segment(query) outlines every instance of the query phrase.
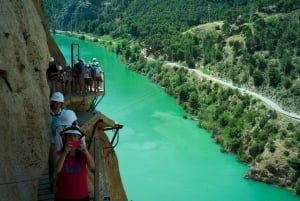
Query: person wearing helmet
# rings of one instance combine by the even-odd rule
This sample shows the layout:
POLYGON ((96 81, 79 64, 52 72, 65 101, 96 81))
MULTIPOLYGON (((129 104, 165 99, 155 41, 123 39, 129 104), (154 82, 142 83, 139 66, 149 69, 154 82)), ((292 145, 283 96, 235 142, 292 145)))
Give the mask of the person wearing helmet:
POLYGON ((73 80, 72 79, 72 67, 71 69, 70 65, 67 64, 66 66, 65 75, 66 75, 65 77, 65 81, 66 93, 72 93, 73 80))
POLYGON ((60 125, 61 119, 60 121, 61 115, 61 114, 64 110, 63 109, 64 97, 62 93, 60 92, 54 92, 51 97, 50 100, 50 120, 51 134, 51 138, 49 154, 49 178, 51 186, 51 190, 54 191, 55 178, 53 173, 54 165, 54 155, 56 151, 55 144, 56 135, 56 131, 57 129, 60 125))
POLYGON ((79 59, 77 63, 74 65, 73 74, 75 82, 75 88, 76 92, 82 94, 84 89, 84 79, 83 75, 84 69, 85 64, 83 59, 81 59, 83 58, 79 59))
POLYGON ((54 93, 56 90, 56 81, 58 74, 57 66, 53 57, 50 57, 49 62, 48 68, 47 71, 47 79, 50 90, 50 94, 54 93))
MULTIPOLYGON (((91 155, 87 149, 84 143, 83 139, 84 135, 78 126, 72 125, 67 127, 62 131, 60 132, 63 142, 63 147, 58 151, 55 156, 55 173, 59 175, 58 177, 55 195, 55 201, 65 201, 70 200, 85 201, 89 201, 88 176, 88 169, 95 169, 95 163, 91 155)), ((72 116, 71 112, 67 112, 71 115, 65 118, 66 122, 70 123, 73 119, 71 118, 72 116)))
POLYGON ((55 139, 55 153, 58 149, 59 150, 62 148, 63 144, 60 133, 64 128, 72 126, 78 126, 78 119, 74 111, 72 110, 63 110, 61 114, 60 123, 59 121, 59 126, 57 127, 55 139))
POLYGON ((72 110, 64 110, 62 114, 60 125, 63 126, 64 126, 68 127, 73 125, 77 125, 77 121, 78 119, 76 113, 72 110))
POLYGON ((83 74, 84 78, 84 85, 85 83, 84 89, 84 93, 88 93, 88 92, 92 91, 92 82, 91 67, 89 63, 87 63, 84 68, 83 74))
MULTIPOLYGON (((55 152, 61 149, 62 149, 63 145, 63 141, 61 136, 60 134, 65 128, 73 126, 78 126, 79 128, 78 119, 76 113, 72 110, 67 109, 62 111, 59 125, 56 130, 55 143, 55 152)), ((83 142, 86 146, 85 137, 86 136, 83 136, 82 139, 83 142)))
POLYGON ((97 85, 96 80, 96 71, 98 67, 98 63, 96 59, 97 58, 93 58, 93 63, 91 65, 91 69, 92 85, 92 90, 96 92, 96 83, 97 85))
POLYGON ((50 109, 51 127, 52 138, 51 142, 55 142, 53 141, 56 134, 56 129, 60 124, 60 117, 63 107, 64 99, 64 95, 60 92, 54 92, 51 97, 50 100, 50 109))
POLYGON ((65 86, 66 77, 66 73, 63 69, 61 65, 58 65, 57 68, 58 71, 58 75, 56 81, 56 85, 57 91, 59 91, 63 93, 64 95, 66 91, 65 86))
POLYGON ((95 74, 94 82, 93 83, 95 93, 96 91, 100 91, 103 80, 103 74, 102 69, 99 63, 100 62, 95 61, 97 62, 94 62, 94 66, 95 74))

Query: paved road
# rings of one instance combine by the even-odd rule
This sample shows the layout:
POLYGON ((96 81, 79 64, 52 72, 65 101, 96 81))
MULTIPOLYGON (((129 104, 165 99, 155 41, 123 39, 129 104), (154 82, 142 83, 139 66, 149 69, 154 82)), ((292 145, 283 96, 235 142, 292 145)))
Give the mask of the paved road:
POLYGON ((284 110, 275 103, 269 99, 261 95, 251 91, 241 88, 235 86, 231 84, 213 77, 209 75, 203 73, 199 70, 192 69, 188 69, 198 74, 199 76, 204 77, 209 80, 211 80, 222 85, 235 89, 239 90, 241 93, 245 93, 250 95, 261 100, 270 107, 276 111, 288 117, 293 119, 300 120, 300 115, 293 113, 288 112, 284 110))
POLYGON ((195 73, 198 75, 212 81, 220 84, 227 87, 239 90, 242 93, 248 94, 252 96, 261 100, 262 101, 271 108, 280 113, 292 119, 300 121, 300 115, 296 114, 297 113, 292 113, 284 110, 274 102, 271 100, 261 95, 251 91, 241 88, 237 87, 232 84, 221 80, 206 74, 205 74, 199 70, 193 69, 189 69, 191 68, 181 66, 176 63, 169 63, 169 65, 177 66, 178 67, 182 67, 190 71, 196 72, 195 73))

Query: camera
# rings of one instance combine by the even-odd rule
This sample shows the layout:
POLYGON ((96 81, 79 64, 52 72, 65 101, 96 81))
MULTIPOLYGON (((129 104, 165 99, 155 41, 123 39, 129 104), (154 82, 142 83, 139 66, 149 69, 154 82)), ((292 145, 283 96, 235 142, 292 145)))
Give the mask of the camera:
POLYGON ((81 140, 74 140, 70 142, 72 148, 77 148, 81 145, 79 144, 82 144, 81 140))

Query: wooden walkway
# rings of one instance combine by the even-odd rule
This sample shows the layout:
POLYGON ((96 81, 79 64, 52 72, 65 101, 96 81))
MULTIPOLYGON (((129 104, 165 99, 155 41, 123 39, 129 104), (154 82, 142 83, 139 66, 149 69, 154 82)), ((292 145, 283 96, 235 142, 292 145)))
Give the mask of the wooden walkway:
MULTIPOLYGON (((38 201, 53 201, 54 199, 54 194, 51 190, 51 189, 48 172, 48 168, 46 168, 46 169, 40 178, 39 183, 38 197, 38 201)), ((79 120, 82 124, 84 127, 89 126, 89 122, 95 117, 97 113, 85 112, 81 112, 77 114, 79 120)), ((93 122, 94 121, 90 122, 93 123, 93 122)))
MULTIPOLYGON (((53 201, 54 199, 54 194, 51 190, 51 189, 48 172, 48 168, 46 168, 46 169, 40 178, 39 183, 38 197, 38 201, 53 201)), ((88 122, 96 116, 95 113, 83 112, 81 112, 78 116, 79 121, 85 126, 88 126, 88 122)), ((87 142, 88 144, 88 139, 87 142)))
POLYGON ((39 186, 38 197, 38 201, 53 201, 54 199, 54 195, 52 191, 51 193, 50 181, 49 183, 48 173, 48 169, 46 169, 41 177, 39 181, 39 186))
MULTIPOLYGON (((51 190, 51 186, 50 184, 48 172, 48 168, 46 168, 44 172, 41 176, 39 180, 38 199, 38 201, 54 201, 54 194, 51 190)), ((81 129, 83 130, 87 130, 87 129, 92 127, 100 118, 105 120, 103 121, 113 124, 107 120, 104 116, 98 112, 78 112, 77 115, 78 119, 81 124, 81 129)), ((90 201, 94 200, 94 195, 91 194, 90 197, 90 201)), ((86 139, 86 143, 89 143, 89 138, 90 136, 89 135, 86 139)))
MULTIPOLYGON (((120 125, 113 121, 108 118, 99 112, 94 112, 94 110, 97 105, 101 100, 105 94, 105 90, 101 90, 96 92, 90 92, 86 94, 69 94, 65 95, 65 104, 66 108, 74 110, 76 112, 81 130, 85 131, 90 130, 99 122, 99 120, 109 127, 118 128, 120 125), (93 100, 92 105, 91 111, 87 111, 86 109, 82 110, 81 106, 84 99, 89 98, 93 100)), ((40 178, 39 182, 38 197, 38 201, 54 201, 54 192, 51 191, 51 187, 48 174, 48 167, 46 169, 40 178)), ((90 201, 99 200, 99 196, 96 197, 92 192, 90 196, 90 201)), ((97 167, 104 167, 102 159, 98 155, 97 159, 100 159, 101 165, 98 164, 97 167)), ((87 136, 86 140, 87 144, 89 141, 91 136, 87 136)), ((105 196, 103 200, 110 200, 109 196, 105 196)), ((105 195, 108 195, 108 192, 105 192, 105 195)), ((99 175, 100 174, 99 170, 97 171, 99 175)), ((102 173, 102 178, 105 173, 102 173)), ((106 183, 102 185, 107 185, 106 183)), ((102 187, 102 188, 106 189, 107 187, 106 188, 102 187)), ((83 108, 87 106, 85 105, 83 108)), ((100 140, 95 140, 98 141, 100 140)))

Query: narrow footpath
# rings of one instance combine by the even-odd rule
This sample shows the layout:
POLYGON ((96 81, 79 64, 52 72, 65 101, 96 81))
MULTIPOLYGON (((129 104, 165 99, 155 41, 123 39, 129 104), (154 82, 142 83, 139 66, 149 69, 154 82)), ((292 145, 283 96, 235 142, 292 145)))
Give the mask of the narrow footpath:
POLYGON ((181 67, 190 71, 195 72, 198 76, 203 77, 207 79, 220 84, 227 87, 234 89, 236 89, 242 93, 244 93, 252 96, 262 101, 268 106, 278 112, 284 115, 289 118, 299 121, 300 121, 300 115, 296 114, 297 113, 292 113, 284 110, 274 102, 271 100, 261 95, 243 88, 237 87, 232 84, 219 79, 209 75, 205 74, 199 70, 195 69, 191 69, 187 67, 181 66, 176 63, 169 62, 168 65, 173 66, 181 67))

